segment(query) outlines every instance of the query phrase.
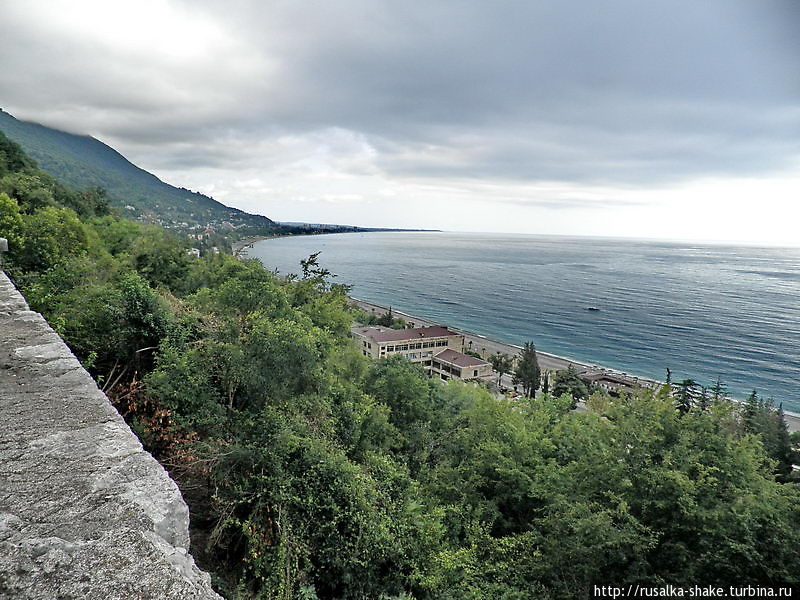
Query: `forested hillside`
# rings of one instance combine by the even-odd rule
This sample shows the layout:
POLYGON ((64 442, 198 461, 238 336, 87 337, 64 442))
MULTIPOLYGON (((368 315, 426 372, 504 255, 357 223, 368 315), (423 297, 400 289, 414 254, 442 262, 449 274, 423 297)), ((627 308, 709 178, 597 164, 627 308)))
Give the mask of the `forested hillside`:
POLYGON ((499 400, 482 388, 456 382, 437 383, 402 358, 368 361, 353 345, 348 334, 355 316, 347 306, 346 287, 333 285, 315 259, 305 262, 299 277, 281 281, 257 263, 221 255, 190 259, 180 241, 161 229, 110 216, 97 190, 71 191, 39 171, 17 146, 0 134, 0 236, 9 238, 8 270, 34 310, 42 311, 79 357, 146 445, 177 479, 192 510, 193 553, 213 576, 216 587, 228 598, 299 599, 474 599, 587 598, 594 584, 783 584, 800 582, 800 490, 789 474, 793 457, 788 434, 777 414, 755 399, 742 410, 722 399, 677 407, 668 387, 620 399, 595 393, 586 412, 573 412, 569 395, 521 401, 499 400))
POLYGON ((40 168, 66 184, 79 188, 100 187, 107 191, 111 205, 123 210, 132 219, 175 227, 185 224, 217 227, 225 221, 236 227, 257 228, 267 232, 276 226, 266 217, 246 213, 238 209, 228 207, 205 195, 172 186, 133 164, 112 148, 92 137, 76 135, 37 124, 21 121, 0 109, 0 132, 22 146, 26 153, 36 160, 40 168))

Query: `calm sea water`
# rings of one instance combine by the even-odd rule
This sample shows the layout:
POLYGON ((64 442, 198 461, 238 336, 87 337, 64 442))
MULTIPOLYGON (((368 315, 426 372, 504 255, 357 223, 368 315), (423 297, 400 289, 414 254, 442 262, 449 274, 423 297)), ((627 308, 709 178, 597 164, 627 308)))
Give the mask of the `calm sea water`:
POLYGON ((258 242, 249 254, 282 273, 300 273, 299 260, 321 250, 320 263, 338 275, 337 282, 351 284, 353 296, 515 344, 533 340, 538 349, 592 364, 604 364, 630 373, 663 380, 668 366, 675 380, 690 378, 707 385, 720 376, 734 394, 742 396, 754 388, 794 412, 800 412, 800 249, 723 246, 650 241, 519 235, 379 232, 284 238, 258 242), (598 312, 585 310, 588 305, 601 308, 598 312))

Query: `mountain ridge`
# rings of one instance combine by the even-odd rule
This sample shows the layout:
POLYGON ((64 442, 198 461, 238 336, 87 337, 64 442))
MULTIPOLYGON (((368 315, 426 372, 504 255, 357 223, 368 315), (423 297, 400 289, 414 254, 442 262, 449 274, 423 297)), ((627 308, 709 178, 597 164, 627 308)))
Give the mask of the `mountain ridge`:
POLYGON ((41 169, 70 185, 78 188, 101 187, 107 191, 111 205, 136 220, 155 223, 167 227, 220 226, 226 223, 235 228, 273 230, 280 226, 265 216, 251 214, 225 205, 209 196, 171 185, 127 159, 122 153, 90 135, 72 133, 33 122, 23 121, 0 108, 0 130, 17 143, 36 161, 41 169))

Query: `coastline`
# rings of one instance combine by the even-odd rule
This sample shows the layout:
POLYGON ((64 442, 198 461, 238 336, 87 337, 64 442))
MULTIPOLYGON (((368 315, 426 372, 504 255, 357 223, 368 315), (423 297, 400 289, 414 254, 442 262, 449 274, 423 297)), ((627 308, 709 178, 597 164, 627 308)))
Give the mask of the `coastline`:
MULTIPOLYGON (((537 357, 542 370, 560 370, 567 369, 570 365, 579 370, 586 370, 593 374, 607 373, 624 379, 634 385, 656 389, 665 382, 634 375, 606 366, 586 363, 566 357, 544 352, 537 349, 537 357)), ((470 348, 485 354, 492 354, 499 353, 515 355, 521 350, 521 346, 491 339, 483 335, 457 328, 447 327, 453 331, 465 336, 465 342, 470 348)), ((390 308, 350 296, 351 304, 366 312, 380 315, 387 312, 390 308)), ((392 313, 417 326, 441 325, 442 324, 427 318, 403 312, 392 307, 392 313)), ((800 414, 785 411, 784 415, 789 431, 794 432, 800 431, 800 414)))
POLYGON ((236 241, 231 244, 232 254, 237 257, 242 256, 246 249, 252 246, 256 242, 285 237, 312 236, 351 233, 386 232, 406 232, 441 233, 441 230, 413 229, 382 229, 360 228, 358 229, 332 230, 330 231, 308 231, 297 233, 281 233, 270 235, 249 237, 236 241))
MULTIPOLYGON (((608 367, 583 362, 575 359, 546 352, 537 349, 537 356, 542 370, 562 370, 572 366, 576 368, 598 373, 607 373, 624 378, 630 382, 646 387, 655 388, 662 386, 664 382, 634 375, 608 367)), ((492 339, 477 333, 448 326, 450 330, 465 336, 465 342, 468 348, 485 355, 499 353, 515 355, 523 348, 518 345, 492 339)), ((400 311, 392 307, 393 314, 401 317, 415 326, 429 326, 442 324, 432 320, 400 311)), ((384 314, 389 308, 358 298, 350 297, 351 302, 366 312, 372 312, 377 315, 384 314)))
POLYGON ((242 257, 246 250, 254 244, 261 241, 283 237, 286 235, 276 234, 275 235, 265 236, 259 236, 244 238, 240 240, 233 242, 231 246, 233 256, 238 257, 242 257))
MULTIPOLYGON (((631 374, 603 365, 592 364, 542 351, 537 348, 537 358, 542 369, 555 371, 566 369, 571 365, 579 370, 586 370, 593 374, 607 374, 623 379, 632 384, 655 389, 665 384, 661 381, 631 374)), ((502 353, 512 355, 518 354, 522 347, 517 345, 492 339, 477 333, 457 328, 448 327, 452 330, 465 336, 465 342, 471 349, 480 350, 485 354, 502 353)), ((288 236, 280 234, 268 236, 261 236, 243 239, 233 244, 233 252, 236 257, 247 258, 247 249, 257 242, 288 236)), ((349 301, 366 312, 373 312, 378 315, 388 312, 389 308, 378 304, 350 296, 349 301)), ((439 322, 423 317, 400 311, 392 307, 392 312, 417 326, 442 325, 439 322)), ((800 414, 784 410, 784 417, 790 432, 800 432, 800 414)), ((736 403, 741 401, 732 398, 736 403)), ((302 235, 316 235, 314 234, 298 234, 302 235)))

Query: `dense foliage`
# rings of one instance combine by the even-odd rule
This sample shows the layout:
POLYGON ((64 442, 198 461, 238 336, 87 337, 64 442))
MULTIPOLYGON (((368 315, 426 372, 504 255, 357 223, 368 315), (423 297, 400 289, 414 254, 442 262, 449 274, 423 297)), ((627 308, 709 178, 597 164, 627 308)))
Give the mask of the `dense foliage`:
POLYGON ((754 397, 740 410, 718 396, 677 411, 670 389, 619 398, 592 394, 586 412, 573 412, 571 373, 557 378, 553 389, 567 393, 511 401, 473 385, 435 382, 403 358, 371 361, 361 356, 348 337, 355 314, 347 308, 346 288, 331 284, 314 257, 304 263, 302 277, 282 281, 256 263, 223 256, 189 259, 181 242, 160 231, 107 215, 100 192, 71 193, 40 173, 18 148, 0 136, 0 234, 11 241, 7 268, 35 310, 43 311, 100 383, 147 446, 172 471, 192 508, 194 553, 229 598, 333 598, 504 599, 586 597, 594 583, 797 583, 800 575, 800 492, 795 484, 777 482, 794 459, 784 424, 768 404, 754 397))
POLYGON ((538 363, 535 347, 532 342, 526 342, 519 355, 514 372, 513 381, 515 385, 520 384, 526 397, 533 397, 540 386, 541 378, 541 370, 538 363))
POLYGON ((212 222, 228 221, 243 227, 252 235, 275 229, 275 224, 265 217, 246 213, 223 205, 208 196, 170 185, 132 164, 120 154, 100 141, 89 136, 78 135, 19 120, 0 109, 0 131, 23 146, 40 164, 43 170, 57 177, 66 184, 80 187, 97 186, 107 190, 112 204, 120 208, 130 206, 133 210, 125 209, 126 213, 137 218, 158 219, 165 223, 205 224, 212 222))

